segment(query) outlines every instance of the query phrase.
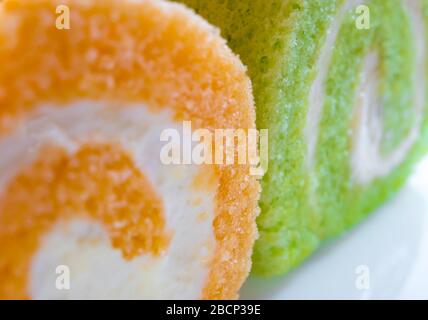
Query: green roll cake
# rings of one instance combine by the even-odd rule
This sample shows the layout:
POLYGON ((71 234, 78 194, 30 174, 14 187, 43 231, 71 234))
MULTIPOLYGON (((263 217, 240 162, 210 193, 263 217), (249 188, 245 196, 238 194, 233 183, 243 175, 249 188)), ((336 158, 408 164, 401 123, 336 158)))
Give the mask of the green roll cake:
POLYGON ((253 274, 265 276, 283 274, 299 264, 320 245, 323 240, 338 235, 357 223, 394 194, 405 181, 415 162, 426 149, 428 116, 425 92, 427 86, 428 0, 182 0, 219 28, 231 47, 242 59, 252 79, 256 103, 258 128, 269 128, 269 169, 262 181, 261 212, 258 222, 260 236, 253 255, 253 274))

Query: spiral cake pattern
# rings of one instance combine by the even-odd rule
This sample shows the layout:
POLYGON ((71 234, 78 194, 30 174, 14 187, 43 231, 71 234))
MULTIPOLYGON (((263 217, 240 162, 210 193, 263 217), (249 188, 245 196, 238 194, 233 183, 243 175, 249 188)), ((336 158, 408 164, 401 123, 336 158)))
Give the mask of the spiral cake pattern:
POLYGON ((242 0, 182 0, 213 24, 220 27, 229 44, 247 66, 253 83, 258 127, 269 129, 270 169, 262 181, 261 212, 258 222, 260 237, 255 246, 253 273, 261 275, 281 274, 296 266, 318 247, 322 240, 339 234, 360 220, 390 197, 403 184, 415 161, 426 149, 427 107, 426 103, 427 73, 427 1, 423 0, 242 0))
POLYGON ((183 121, 190 121, 194 128, 232 128, 255 129, 255 117, 250 82, 240 61, 228 48, 217 30, 182 5, 152 0, 5 0, 0 6, 0 298, 140 298, 195 299, 234 298, 250 270, 252 249, 256 234, 256 220, 259 183, 249 172, 249 165, 166 165, 161 162, 161 134, 164 129, 180 129, 183 121), (70 273, 70 287, 63 291, 56 288, 57 266, 68 266, 70 273), (59 5, 69 7, 70 29, 56 28, 57 10, 59 5))

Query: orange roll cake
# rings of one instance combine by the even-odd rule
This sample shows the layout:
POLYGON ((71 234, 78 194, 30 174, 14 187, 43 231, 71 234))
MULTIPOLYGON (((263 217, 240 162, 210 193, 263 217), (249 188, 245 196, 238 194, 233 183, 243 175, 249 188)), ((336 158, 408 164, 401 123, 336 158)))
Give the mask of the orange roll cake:
POLYGON ((193 129, 203 129, 211 132, 218 128, 255 129, 255 116, 250 82, 240 61, 229 49, 217 30, 184 6, 160 0, 7 0, 0 2, 0 299, 83 299, 106 298, 159 299, 234 299, 250 270, 251 251, 257 233, 255 224, 259 186, 257 178, 249 173, 250 164, 209 164, 181 163, 167 164, 162 161, 162 133, 171 129, 182 134, 184 122, 191 123, 193 129))

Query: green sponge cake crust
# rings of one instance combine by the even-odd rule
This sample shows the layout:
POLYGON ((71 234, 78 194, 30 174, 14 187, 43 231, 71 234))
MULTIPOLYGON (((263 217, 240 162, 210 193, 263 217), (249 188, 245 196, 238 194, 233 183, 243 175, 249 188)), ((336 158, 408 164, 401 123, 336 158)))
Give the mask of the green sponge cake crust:
MULTIPOLYGON (((332 54, 331 63, 325 82, 325 93, 318 133, 315 158, 318 204, 322 213, 320 232, 322 237, 336 234, 355 221, 357 216, 366 212, 359 207, 364 203, 367 196, 378 203, 371 194, 376 183, 381 183, 381 189, 385 190, 391 183, 382 183, 378 180, 370 185, 371 176, 364 178, 363 184, 353 178, 352 158, 353 149, 358 148, 359 127, 362 121, 370 121, 382 115, 383 135, 379 137, 372 135, 368 139, 379 139, 379 151, 383 157, 398 147, 403 137, 408 136, 410 130, 415 124, 415 111, 411 107, 414 94, 412 83, 415 59, 411 59, 414 46, 409 20, 398 0, 372 0, 368 5, 371 15, 371 28, 363 31, 355 27, 355 14, 351 11, 345 14, 332 54), (366 100, 377 99, 369 102, 369 107, 376 110, 368 111, 366 117, 372 118, 364 120, 363 99, 357 96, 363 93, 367 95, 366 100), (379 97, 377 92, 370 95, 369 91, 381 91, 379 97), (364 89, 358 88, 365 85, 364 89)), ((370 164, 356 163, 360 168, 354 175, 369 176, 370 164)), ((355 161, 362 162, 371 161, 368 150, 363 149, 364 154, 357 155, 355 161)), ((372 126, 379 125, 373 121, 372 126)))
POLYGON ((253 273, 264 276, 281 274, 296 266, 318 247, 321 241, 341 233, 359 221, 397 191, 411 171, 412 166, 426 148, 428 119, 425 93, 428 64, 426 60, 428 0, 420 0, 182 0, 213 24, 219 26, 229 44, 247 66, 253 85, 257 111, 257 124, 260 129, 269 129, 269 170, 262 180, 261 211, 258 222, 260 236, 253 253, 253 273), (369 13, 369 26, 357 27, 362 13, 356 9, 363 4, 369 13))

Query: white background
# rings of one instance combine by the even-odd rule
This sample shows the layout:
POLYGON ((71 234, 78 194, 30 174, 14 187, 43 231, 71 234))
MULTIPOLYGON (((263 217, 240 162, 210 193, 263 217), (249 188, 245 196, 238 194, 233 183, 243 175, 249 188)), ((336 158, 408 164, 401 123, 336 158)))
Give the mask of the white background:
POLYGON ((301 266, 285 276, 268 279, 249 279, 241 291, 241 299, 428 299, 428 157, 415 169, 415 173, 397 196, 369 217, 365 221, 343 236, 328 242, 301 266), (359 265, 369 271, 368 278, 370 289, 362 289, 356 285, 361 278, 357 272, 359 265))

